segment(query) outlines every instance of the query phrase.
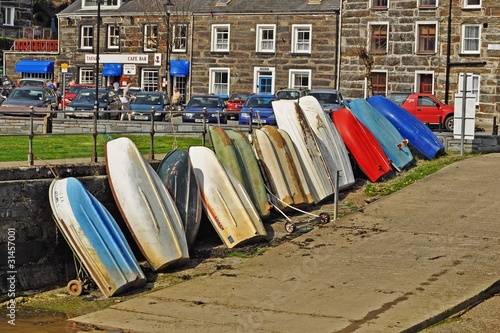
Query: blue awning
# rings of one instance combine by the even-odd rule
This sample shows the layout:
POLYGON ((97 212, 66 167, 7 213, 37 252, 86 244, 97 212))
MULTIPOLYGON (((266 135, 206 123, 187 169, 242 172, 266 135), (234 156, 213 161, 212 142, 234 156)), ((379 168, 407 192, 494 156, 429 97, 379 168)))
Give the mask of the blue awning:
POLYGON ((187 76, 189 73, 189 64, 190 64, 189 60, 170 60, 170 75, 172 76, 176 76, 180 77, 187 76))
POLYGON ((15 68, 15 72, 28 73, 53 73, 54 69, 54 61, 36 60, 21 60, 17 62, 15 68))
POLYGON ((121 76, 122 74, 122 64, 114 63, 104 63, 103 66, 102 75, 105 76, 121 76))

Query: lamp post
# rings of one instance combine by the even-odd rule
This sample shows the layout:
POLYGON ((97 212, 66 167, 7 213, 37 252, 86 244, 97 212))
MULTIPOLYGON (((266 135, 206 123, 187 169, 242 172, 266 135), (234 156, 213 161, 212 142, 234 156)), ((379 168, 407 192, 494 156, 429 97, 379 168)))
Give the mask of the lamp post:
POLYGON ((165 72, 166 86, 167 97, 169 101, 170 99, 170 89, 169 85, 170 77, 169 65, 170 41, 170 15, 174 5, 170 0, 166 0, 166 3, 164 4, 164 8, 166 15, 166 29, 167 27, 166 36, 166 68, 165 72))
POLYGON ((100 40, 99 36, 100 36, 101 4, 104 0, 97 0, 97 13, 96 36, 96 62, 95 77, 96 87, 95 92, 94 111, 93 118, 94 122, 93 139, 93 151, 92 162, 98 162, 97 151, 97 120, 99 108, 99 98, 98 94, 99 88, 99 58, 100 40))

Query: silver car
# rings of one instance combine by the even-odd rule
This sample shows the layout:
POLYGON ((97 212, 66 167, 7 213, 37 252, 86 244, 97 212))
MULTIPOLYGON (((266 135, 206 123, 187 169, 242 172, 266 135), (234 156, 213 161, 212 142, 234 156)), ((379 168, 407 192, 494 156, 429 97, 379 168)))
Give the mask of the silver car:
POLYGON ((344 107, 343 99, 341 94, 339 91, 332 89, 313 89, 307 94, 315 97, 319 102, 322 106, 325 112, 329 112, 337 110, 344 107))

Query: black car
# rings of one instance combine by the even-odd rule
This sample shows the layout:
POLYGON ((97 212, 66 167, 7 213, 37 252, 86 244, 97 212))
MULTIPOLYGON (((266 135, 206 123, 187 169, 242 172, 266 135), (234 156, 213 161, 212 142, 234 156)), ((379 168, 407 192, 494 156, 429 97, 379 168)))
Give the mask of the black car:
MULTIPOLYGON (((86 88, 79 91, 75 97, 67 106, 65 110, 65 117, 70 118, 93 118, 93 112, 95 104, 96 88, 86 88)), ((98 91, 98 119, 119 119, 118 107, 116 108, 111 107, 112 104, 110 100, 110 90, 106 88, 99 88, 98 91)))

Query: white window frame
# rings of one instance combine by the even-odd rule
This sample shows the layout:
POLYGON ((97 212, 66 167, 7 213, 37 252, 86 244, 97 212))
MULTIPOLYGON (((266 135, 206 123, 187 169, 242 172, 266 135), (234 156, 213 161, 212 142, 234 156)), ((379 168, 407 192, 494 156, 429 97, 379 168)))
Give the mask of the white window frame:
MULTIPOLYGON (((372 70, 371 73, 384 73, 386 78, 386 82, 385 85, 386 87, 385 96, 388 96, 389 74, 388 70, 372 70)), ((368 98, 368 79, 369 78, 365 77, 364 84, 364 98, 368 98)), ((372 90, 373 88, 373 81, 372 83, 372 90)))
POLYGON ((186 52, 187 50, 188 25, 186 24, 177 24, 173 26, 173 31, 172 33, 173 35, 172 52, 186 52))
POLYGON ((312 24, 292 24, 292 35, 291 52, 294 54, 311 54, 312 46, 312 24), (298 38, 301 33, 309 33, 309 39, 298 38), (298 44, 301 43, 300 45, 306 45, 309 47, 302 49, 298 44))
POLYGON ((142 68, 141 71, 141 81, 140 88, 141 86, 144 91, 155 91, 159 86, 159 73, 158 68, 142 68))
POLYGON ((230 85, 230 68, 209 68, 209 93, 220 95, 218 94, 227 94, 229 97, 230 85), (227 82, 217 82, 220 74, 227 74, 227 82))
POLYGON ((15 7, 5 7, 4 10, 3 17, 4 15, 4 20, 3 25, 8 26, 14 26, 15 14, 15 7))
POLYGON ((79 83, 82 84, 94 84, 94 72, 96 70, 92 67, 80 67, 79 70, 79 83))
POLYGON ((211 28, 211 52, 229 52, 230 48, 230 24, 213 24, 211 28), (224 34, 227 34, 227 39, 221 36, 224 34))
POLYGON ((159 40, 158 29, 158 25, 156 24, 144 24, 143 29, 143 47, 144 51, 157 51, 158 49, 159 40), (156 36, 152 35, 156 30, 156 36), (156 46, 155 44, 156 41, 156 46))
POLYGON ((107 49, 114 50, 118 50, 120 47, 120 35, 119 30, 120 32, 120 26, 118 25, 110 24, 108 25, 107 26, 107 49), (112 42, 115 40, 116 44, 112 42))
POLYGON ((482 31, 481 28, 482 28, 481 24, 464 24, 463 26, 462 24, 461 45, 461 53, 464 54, 480 54, 481 48, 481 35, 482 31), (468 30, 468 28, 477 28, 478 36, 476 37, 466 38, 466 30, 468 30), (477 49, 473 50, 466 49, 466 41, 469 41, 467 40, 473 41, 477 41, 477 49))
POLYGON ((467 82, 467 92, 469 92, 474 93, 476 97, 475 101, 475 105, 477 106, 479 105, 480 93, 480 75, 470 73, 461 73, 459 74, 458 83, 458 94, 463 94, 463 78, 465 74, 467 74, 468 81, 467 82))
POLYGON ((293 89, 302 89, 306 88, 307 89, 311 89, 312 75, 312 70, 310 69, 289 69, 289 77, 288 88, 293 89), (298 75, 303 76, 307 76, 308 78, 308 85, 306 86, 301 85, 297 85, 296 86, 295 81, 298 75))
MULTIPOLYGON (((384 26, 384 24, 387 28, 387 38, 385 52, 383 53, 388 53, 389 41, 389 22, 383 21, 381 22, 368 22, 368 34, 367 45, 367 49, 369 52, 373 52, 372 47, 371 49, 372 33, 372 27, 375 26, 384 26)), ((375 52, 373 53, 381 54, 381 52, 375 52)))
POLYGON ((275 53, 276 43, 276 24, 256 24, 256 52, 263 53, 275 53), (265 39, 263 35, 265 31, 272 31, 273 35, 272 39, 265 39), (265 46, 271 43, 271 47, 267 47, 265 46))
POLYGON ((93 25, 81 25, 80 28, 80 49, 83 50, 91 50, 93 49, 94 39, 94 29, 93 25))
POLYGON ((481 9, 482 5, 482 0, 479 0, 479 4, 469 4, 469 0, 463 0, 463 8, 466 9, 481 9))
MULTIPOLYGON (((122 4, 123 0, 104 0, 101 4, 101 9, 118 9, 122 4)), ((85 10, 93 9, 97 9, 97 1, 99 0, 82 0, 82 8, 87 9, 85 10)))
POLYGON ((437 21, 417 21, 415 24, 415 53, 418 54, 424 54, 422 55, 429 54, 433 54, 437 53, 438 44, 439 30, 439 25, 437 21), (420 52, 419 49, 420 42, 419 41, 420 36, 419 33, 419 27, 423 25, 433 25, 436 27, 434 51, 433 53, 429 52, 420 52))
POLYGON ((432 75, 432 94, 436 93, 435 92, 435 72, 433 71, 415 71, 414 83, 414 87, 413 91, 417 92, 421 92, 419 91, 420 83, 420 76, 423 75, 432 75))

